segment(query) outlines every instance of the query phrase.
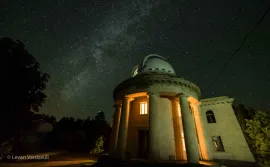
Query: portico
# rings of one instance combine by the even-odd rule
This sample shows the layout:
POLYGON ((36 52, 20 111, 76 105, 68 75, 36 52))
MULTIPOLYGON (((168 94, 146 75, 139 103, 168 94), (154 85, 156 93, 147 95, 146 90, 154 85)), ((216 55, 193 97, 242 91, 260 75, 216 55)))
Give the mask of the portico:
MULTIPOLYGON (((146 120, 147 126, 143 125, 141 129, 143 128, 147 129, 149 133, 148 150, 148 154, 147 158, 154 161, 165 160, 187 160, 191 163, 199 163, 199 151, 198 138, 196 130, 194 117, 191 110, 191 106, 194 110, 198 110, 196 103, 196 99, 187 96, 183 94, 168 93, 160 92, 141 92, 139 93, 125 95, 122 100, 118 100, 115 106, 115 117, 113 125, 113 130, 111 144, 112 154, 121 159, 125 159, 127 153, 132 152, 132 148, 127 148, 129 140, 132 144, 135 144, 128 139, 129 130, 131 129, 130 136, 132 135, 132 129, 134 129, 133 118, 136 113, 130 114, 130 112, 136 112, 139 114, 139 110, 136 111, 136 105, 140 105, 140 103, 136 103, 137 100, 143 99, 143 101, 147 101, 148 106, 147 110, 147 114, 138 116, 146 120), (165 108, 171 109, 166 112, 162 109, 165 102, 166 103, 165 108), (119 132, 114 128, 118 126, 119 132), (131 120, 131 124, 129 124, 129 120, 131 120), (162 98, 163 103, 160 102, 162 98), (167 132, 165 134, 161 131, 167 132), (172 107, 167 107, 166 105, 170 106, 172 107), (135 103, 132 103, 133 100, 135 103)), ((130 137, 131 140, 135 138, 130 137)))

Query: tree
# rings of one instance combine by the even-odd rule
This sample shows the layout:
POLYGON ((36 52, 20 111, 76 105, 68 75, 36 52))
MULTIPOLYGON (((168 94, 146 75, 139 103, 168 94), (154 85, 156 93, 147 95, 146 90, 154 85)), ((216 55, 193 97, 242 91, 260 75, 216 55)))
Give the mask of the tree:
POLYGON ((105 115, 103 111, 99 111, 95 117, 95 120, 101 121, 105 121, 105 115))
POLYGON ((238 104, 240 105, 233 105, 233 108, 235 112, 235 114, 242 129, 243 130, 245 130, 245 119, 252 119, 254 115, 255 111, 254 109, 250 107, 246 108, 243 104, 238 104))
POLYGON ((9 38, 5 37, 0 39, 0 64, 1 80, 0 84, 2 89, 1 94, 2 99, 0 105, 1 103, 1 109, 0 126, 1 136, 0 141, 9 138, 14 135, 15 132, 20 132, 24 124, 33 113, 38 112, 43 103, 45 102, 46 96, 44 92, 46 88, 46 84, 50 78, 48 74, 41 72, 39 63, 36 60, 25 48, 25 46, 22 42, 13 40, 9 38))
POLYGON ((106 121, 104 112, 103 111, 99 111, 95 117, 95 119, 93 121, 93 125, 94 129, 92 131, 94 135, 95 133, 95 136, 103 136, 104 142, 104 150, 107 151, 108 151, 109 145, 109 140, 111 132, 111 128, 107 121, 106 121))
POLYGON ((103 145, 104 145, 104 141, 103 136, 100 136, 97 140, 95 144, 95 148, 90 151, 91 156, 92 155, 95 155, 100 154, 104 152, 103 145))
POLYGON ((252 145, 254 152, 255 150, 255 154, 259 161, 267 165, 270 165, 270 114, 265 112, 260 111, 256 111, 254 116, 253 119, 247 120, 249 119, 244 120, 246 121, 246 129, 245 131, 251 140, 251 147, 252 145))

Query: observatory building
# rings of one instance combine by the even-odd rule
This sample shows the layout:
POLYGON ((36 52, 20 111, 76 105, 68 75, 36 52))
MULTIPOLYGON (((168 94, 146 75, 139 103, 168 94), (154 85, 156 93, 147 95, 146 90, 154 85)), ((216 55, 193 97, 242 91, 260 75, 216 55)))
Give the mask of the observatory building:
POLYGON ((255 162, 233 110, 232 103, 234 99, 226 96, 204 99, 200 99, 201 93, 199 87, 193 83, 182 78, 177 77, 173 68, 165 58, 155 54, 152 54, 145 57, 141 64, 134 68, 129 78, 118 85, 113 92, 114 102, 115 100, 113 123, 109 154, 114 157, 123 160, 127 158, 140 159, 146 159, 155 161, 186 160, 190 163, 199 163, 199 160, 204 160, 223 159, 255 162))

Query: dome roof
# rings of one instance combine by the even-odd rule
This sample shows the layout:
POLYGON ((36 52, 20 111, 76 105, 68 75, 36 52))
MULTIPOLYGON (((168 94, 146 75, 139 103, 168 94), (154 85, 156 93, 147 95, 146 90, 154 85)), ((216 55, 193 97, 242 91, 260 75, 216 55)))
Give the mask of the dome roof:
POLYGON ((175 72, 173 68, 164 57, 160 56, 156 54, 151 54, 147 56, 146 56, 140 65, 135 66, 132 72, 131 77, 133 77, 139 73, 150 72, 155 72, 166 73, 170 74, 175 75, 175 72))

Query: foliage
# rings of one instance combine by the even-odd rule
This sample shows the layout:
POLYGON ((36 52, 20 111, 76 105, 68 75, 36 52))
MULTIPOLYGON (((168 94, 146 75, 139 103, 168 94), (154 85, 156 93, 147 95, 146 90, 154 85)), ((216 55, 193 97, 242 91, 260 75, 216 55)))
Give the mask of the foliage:
POLYGON ((243 104, 238 104, 240 105, 233 105, 233 108, 237 117, 238 121, 240 125, 243 130, 246 128, 245 125, 245 119, 252 119, 254 115, 255 111, 254 109, 249 107, 250 108, 246 108, 243 104))
POLYGON ((0 64, 1 80, 0 85, 2 89, 1 94, 2 98, 0 102, 2 108, 0 120, 0 144, 0 150, 12 150, 13 153, 22 152, 28 152, 31 150, 41 150, 45 151, 52 150, 58 150, 88 152, 92 149, 96 148, 95 152, 108 151, 109 142, 109 137, 112 129, 106 121, 104 112, 100 111, 97 114, 93 119, 89 118, 85 119, 75 119, 71 117, 65 117, 57 122, 54 116, 50 116, 42 114, 38 114, 39 109, 45 101, 46 97, 44 92, 46 89, 46 84, 50 78, 48 74, 41 72, 39 63, 35 59, 25 48, 25 46, 22 42, 13 40, 5 37, 6 38, 0 38, 0 64), (40 133, 37 129, 42 122, 52 124, 54 130, 44 133, 40 133))
POLYGON ((260 162, 265 164, 269 163, 269 161, 268 157, 270 157, 268 150, 270 150, 269 143, 270 138, 269 131, 270 122, 269 121, 269 114, 265 112, 260 111, 256 111, 252 108, 248 107, 248 108, 243 105, 244 104, 241 104, 237 105, 232 105, 239 123, 244 133, 244 135, 251 151, 252 152, 255 159, 260 162))
POLYGON ((104 152, 103 145, 104 145, 104 141, 103 136, 100 136, 97 140, 95 144, 95 148, 90 151, 90 155, 95 155, 100 154, 104 152))
POLYGON ((12 148, 12 153, 19 154, 32 152, 39 151, 37 150, 46 152, 49 151, 60 150, 72 152, 83 152, 88 153, 91 149, 93 153, 97 154, 101 152, 104 153, 108 152, 109 144, 109 137, 111 132, 111 128, 105 119, 104 121, 89 118, 85 119, 76 119, 69 117, 64 117, 59 121, 55 122, 55 117, 42 114, 36 114, 31 117, 32 124, 31 121, 27 127, 23 130, 18 138, 13 138, 13 140, 8 140, 0 145, 0 151, 8 148, 12 148), (51 123, 54 127, 52 131, 45 133, 39 133, 37 130, 37 125, 40 120, 41 124, 44 120, 49 123, 51 123), (4 143, 9 143, 9 147, 4 143))
POLYGON ((0 146, 0 155, 4 153, 10 152, 12 149, 12 143, 11 145, 10 141, 5 141, 1 143, 0 146))
POLYGON ((246 119, 246 127, 245 131, 251 140, 251 145, 259 161, 265 164, 270 165, 270 114, 260 111, 256 111, 254 117, 251 119, 246 119))
POLYGON ((111 131, 111 127, 109 125, 105 120, 101 119, 95 119, 101 115, 105 115, 99 112, 96 117, 92 120, 89 116, 87 119, 77 119, 66 117, 62 118, 60 121, 56 122, 55 126, 52 132, 49 133, 47 141, 47 147, 51 147, 59 149, 64 150, 75 152, 88 152, 96 147, 96 143, 97 139, 101 136, 103 137, 103 148, 106 153, 109 147, 109 139, 111 131))
POLYGON ((101 121, 105 121, 105 117, 104 112, 100 111, 99 111, 97 115, 95 116, 95 120, 101 121))
POLYGON ((16 134, 13 133, 15 132, 19 133, 23 127, 23 126, 33 114, 33 112, 38 112, 43 103, 45 102, 46 96, 44 92, 46 88, 46 84, 50 78, 48 74, 41 72, 39 63, 35 59, 25 48, 25 46, 22 42, 18 41, 14 41, 9 38, 5 37, 0 39, 0 66, 1 78, 0 87, 2 88, 1 95, 1 106, 7 108, 2 110, 2 113, 0 119, 0 124, 1 136, 0 141, 3 141, 12 136, 16 134))

